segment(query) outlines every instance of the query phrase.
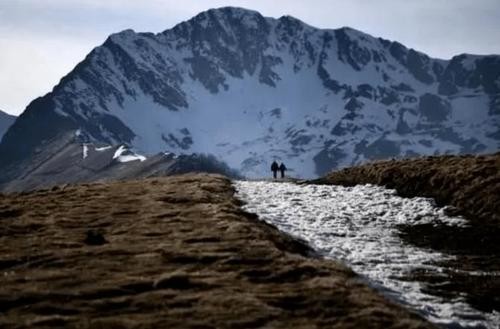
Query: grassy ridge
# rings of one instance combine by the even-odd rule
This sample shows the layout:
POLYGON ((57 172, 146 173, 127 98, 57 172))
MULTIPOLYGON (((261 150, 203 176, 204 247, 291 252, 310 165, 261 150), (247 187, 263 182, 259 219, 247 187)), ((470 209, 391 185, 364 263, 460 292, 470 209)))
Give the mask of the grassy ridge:
POLYGON ((0 294, 0 328, 57 327, 86 328, 387 328, 431 328, 431 324, 385 299, 369 287, 352 271, 340 263, 309 257, 311 248, 241 210, 239 201, 235 199, 231 181, 221 176, 200 174, 122 182, 77 185, 29 193, 0 195, 0 268, 2 275, 0 294))
POLYGON ((479 220, 483 223, 500 225, 500 153, 492 155, 476 156, 435 156, 413 159, 383 161, 345 169, 331 173, 315 182, 348 186, 359 184, 368 184, 381 185, 391 188, 396 189, 401 196, 409 197, 420 196, 434 198, 439 206, 450 205, 454 207, 457 213, 463 215, 472 221, 479 220))

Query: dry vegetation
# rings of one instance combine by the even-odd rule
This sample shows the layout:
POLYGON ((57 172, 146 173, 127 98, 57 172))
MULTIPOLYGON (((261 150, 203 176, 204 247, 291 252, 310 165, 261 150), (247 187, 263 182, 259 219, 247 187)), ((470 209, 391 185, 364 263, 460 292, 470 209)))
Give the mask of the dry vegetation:
POLYGON ((0 273, 2 280, 0 291, 0 328, 42 327, 115 328, 246 328, 262 327, 283 328, 426 328, 432 326, 416 316, 386 300, 363 283, 352 271, 340 264, 311 257, 309 248, 241 210, 228 179, 215 175, 188 175, 175 177, 103 184, 90 184, 22 194, 0 195, 0 273))
POLYGON ((492 155, 476 156, 444 156, 392 161, 384 161, 346 169, 334 172, 314 182, 349 186, 360 184, 368 184, 383 185, 397 190, 400 195, 408 197, 419 196, 434 198, 439 206, 452 205, 448 212, 453 215, 464 215, 469 221, 468 227, 451 227, 443 225, 424 224, 415 226, 401 225, 401 238, 407 242, 422 248, 427 248, 455 255, 456 261, 440 264, 449 269, 439 277, 428 273, 411 273, 409 279, 427 282, 427 292, 449 298, 464 298, 475 307, 486 312, 500 311, 500 245, 498 241, 500 234, 500 153, 492 155), (480 275, 464 275, 464 270, 484 274, 480 275))
POLYGON ((456 212, 465 216, 472 221, 479 220, 483 223, 488 224, 500 225, 500 153, 492 155, 480 156, 449 156, 429 157, 405 160, 378 162, 357 167, 347 168, 330 174, 315 182, 350 186, 358 184, 368 184, 383 185, 397 190, 400 195, 408 197, 421 196, 434 198, 439 205, 451 205, 456 208, 456 212))

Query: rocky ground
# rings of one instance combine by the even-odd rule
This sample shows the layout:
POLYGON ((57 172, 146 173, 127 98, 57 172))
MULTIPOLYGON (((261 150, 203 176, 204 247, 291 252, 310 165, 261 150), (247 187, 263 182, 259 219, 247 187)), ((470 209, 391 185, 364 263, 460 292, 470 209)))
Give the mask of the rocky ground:
POLYGON ((89 184, 21 194, 0 195, 0 273, 2 280, 0 291, 0 328, 48 327, 105 328, 250 328, 254 327, 297 328, 327 327, 334 328, 427 328, 431 325, 382 297, 362 282, 351 270, 336 262, 317 259, 306 245, 283 234, 241 209, 229 180, 217 175, 187 175, 164 178, 102 184, 89 184))
POLYGON ((469 220, 469 226, 465 228, 423 224, 415 226, 400 226, 401 237, 407 242, 417 246, 455 255, 457 260, 444 265, 450 270, 438 277, 424 273, 414 273, 409 276, 409 280, 427 281, 429 292, 447 297, 465 296, 466 300, 480 310, 500 312, 500 248, 498 244, 500 233, 500 153, 491 155, 477 156, 445 156, 393 161, 383 161, 357 167, 347 168, 330 174, 313 182, 324 184, 336 184, 346 186, 361 184, 383 185, 397 190, 400 195, 408 197, 419 196, 434 198, 437 204, 441 206, 451 205, 447 212, 462 215, 469 220), (475 276, 464 276, 462 270, 475 271, 479 274, 475 276))

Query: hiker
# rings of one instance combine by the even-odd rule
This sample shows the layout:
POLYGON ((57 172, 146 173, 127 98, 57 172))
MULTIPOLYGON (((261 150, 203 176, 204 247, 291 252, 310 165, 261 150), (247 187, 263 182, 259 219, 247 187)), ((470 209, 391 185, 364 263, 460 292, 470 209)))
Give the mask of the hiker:
POLYGON ((283 164, 285 163, 281 163, 279 167, 279 168, 281 175, 282 180, 285 176, 285 172, 287 169, 285 165, 283 164))
POLYGON ((271 171, 273 172, 273 176, 275 180, 277 177, 277 172, 279 168, 278 163, 275 161, 274 160, 271 166, 271 171))

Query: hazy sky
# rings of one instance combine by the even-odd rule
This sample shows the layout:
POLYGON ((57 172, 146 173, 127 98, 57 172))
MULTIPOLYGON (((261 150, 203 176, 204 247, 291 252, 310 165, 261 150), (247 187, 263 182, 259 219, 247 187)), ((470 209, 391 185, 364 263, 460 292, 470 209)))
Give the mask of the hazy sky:
POLYGON ((0 0, 0 109, 13 114, 21 113, 31 100, 46 93, 86 55, 92 48, 101 44, 109 34, 129 28, 139 32, 160 32, 207 9, 224 6, 238 6, 257 10, 266 16, 279 17, 285 14, 294 16, 314 26, 325 28, 352 27, 378 37, 399 41, 407 46, 424 52, 433 57, 448 58, 458 53, 500 54, 500 0, 280 0, 236 0, 230 1, 204 0, 0 0))

